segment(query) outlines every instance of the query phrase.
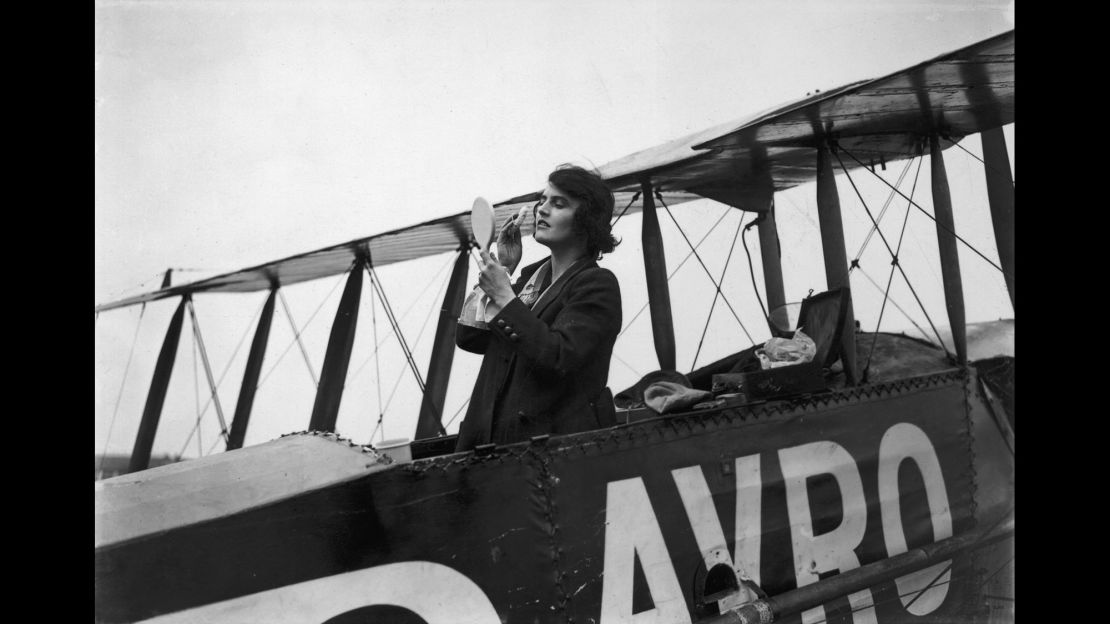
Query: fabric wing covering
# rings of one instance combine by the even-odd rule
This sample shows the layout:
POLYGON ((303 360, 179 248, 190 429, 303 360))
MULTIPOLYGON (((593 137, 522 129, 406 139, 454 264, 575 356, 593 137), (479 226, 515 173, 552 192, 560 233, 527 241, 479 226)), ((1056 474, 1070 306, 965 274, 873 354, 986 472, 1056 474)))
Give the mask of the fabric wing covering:
MULTIPOLYGON (((1013 30, 878 79, 862 81, 800 99, 745 119, 722 124, 613 161, 598 169, 615 193, 618 214, 640 189, 641 181, 648 178, 669 206, 707 197, 743 210, 764 211, 772 194, 816 179, 815 147, 831 140, 845 155, 842 160, 849 169, 906 159, 917 154, 923 137, 940 133, 944 149, 966 136, 1014 122, 1014 34, 1013 30)), ((197 292, 250 292, 327 277, 349 271, 358 253, 365 253, 375 267, 457 250, 471 240, 469 210, 456 214, 194 282, 142 294, 96 306, 101 311, 197 292)), ((538 191, 506 200, 494 205, 498 224, 537 199, 538 191)), ((630 214, 642 210, 642 198, 637 197, 626 210, 630 214)), ((521 233, 530 235, 534 225, 528 218, 521 233)))

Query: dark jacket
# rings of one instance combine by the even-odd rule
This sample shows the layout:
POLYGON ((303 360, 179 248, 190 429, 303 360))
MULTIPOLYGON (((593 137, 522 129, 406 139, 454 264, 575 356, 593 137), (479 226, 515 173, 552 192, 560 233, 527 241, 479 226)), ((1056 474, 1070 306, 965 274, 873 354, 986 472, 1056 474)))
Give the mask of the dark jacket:
MULTIPOLYGON (((616 424, 612 398, 606 386, 612 349, 621 327, 621 301, 619 285, 615 275, 592 260, 577 262, 547 290, 531 309, 515 297, 489 323, 489 330, 458 324, 455 343, 464 350, 485 355, 458 438, 456 451, 463 451, 485 443, 505 444, 525 440, 534 435, 572 433, 616 424)), ((512 289, 518 293, 545 260, 525 267, 512 289)))

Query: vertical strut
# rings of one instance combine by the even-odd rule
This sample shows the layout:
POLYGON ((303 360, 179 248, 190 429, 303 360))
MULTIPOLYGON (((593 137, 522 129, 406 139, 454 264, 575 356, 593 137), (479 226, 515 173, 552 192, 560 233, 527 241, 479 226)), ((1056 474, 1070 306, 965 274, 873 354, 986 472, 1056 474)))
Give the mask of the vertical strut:
POLYGON ((932 178, 932 194, 946 305, 952 337, 955 344, 957 361, 961 366, 967 363, 967 352, 965 314, 957 244, 951 198, 943 156, 937 135, 933 135, 929 137, 932 178))
POLYGON ((981 133, 988 198, 990 205, 993 226, 1001 267, 1013 307, 1015 298, 1014 247, 1014 210, 1015 190, 1003 129, 999 127, 981 133))
POLYGON ((817 151, 817 175, 816 186, 819 221, 822 243, 822 248, 828 289, 844 288, 848 294, 848 302, 841 333, 841 358, 848 383, 855 386, 858 382, 858 369, 856 363, 855 324, 849 278, 849 270, 838 193, 828 147, 822 144, 817 151))
POLYGON ((769 200, 768 211, 759 222, 757 227, 759 237, 762 266, 767 300, 768 316, 773 325, 784 328, 788 328, 789 324, 784 307, 786 302, 781 262, 781 251, 779 243, 775 213, 775 204, 772 196, 769 200))
POLYGON ((309 430, 326 431, 334 431, 345 383, 356 330, 362 282, 362 273, 366 258, 359 256, 351 270, 337 309, 330 335, 309 426, 309 430))
POLYGON ((271 290, 263 309, 249 353, 227 444, 227 450, 242 448, 253 404, 269 336, 278 289, 275 285, 271 290))
POLYGON ((455 338, 456 324, 465 295, 469 264, 468 248, 465 246, 459 250, 444 297, 428 367, 426 388, 423 397, 414 439, 422 439, 445 433, 442 423, 443 408, 455 350, 455 338))
POLYGON ((184 295, 172 318, 159 354, 147 399, 129 463, 128 472, 134 472, 146 469, 149 464, 151 451, 177 352, 186 303, 189 295, 184 295))
POLYGON ((642 216, 642 243, 654 343, 661 370, 675 370, 676 362, 676 352, 664 250, 657 213, 655 207, 651 182, 649 178, 645 178, 641 183, 643 203, 642 216))

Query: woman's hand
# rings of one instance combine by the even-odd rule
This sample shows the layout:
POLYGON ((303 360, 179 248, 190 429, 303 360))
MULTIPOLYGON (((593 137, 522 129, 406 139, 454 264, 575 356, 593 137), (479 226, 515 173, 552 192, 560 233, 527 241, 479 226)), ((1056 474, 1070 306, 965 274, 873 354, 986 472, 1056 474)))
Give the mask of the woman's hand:
POLYGON ((501 228, 497 239, 498 255, 499 262, 512 274, 516 269, 522 257, 522 247, 520 227, 528 212, 528 206, 524 206, 517 215, 510 217, 501 228))
POLYGON ((516 296, 512 289, 508 274, 503 266, 490 257, 489 253, 483 250, 480 255, 482 260, 478 283, 480 288, 484 291, 497 310, 487 309, 489 314, 495 314, 516 296))

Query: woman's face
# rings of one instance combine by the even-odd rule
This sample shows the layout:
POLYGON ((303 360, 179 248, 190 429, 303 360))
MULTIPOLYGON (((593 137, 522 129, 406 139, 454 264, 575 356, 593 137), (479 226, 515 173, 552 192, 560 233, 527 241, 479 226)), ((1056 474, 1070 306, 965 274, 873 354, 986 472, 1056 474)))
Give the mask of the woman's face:
POLYGON ((549 182, 546 186, 535 209, 536 229, 534 235, 536 241, 550 248, 563 246, 577 243, 584 236, 574 231, 573 222, 575 213, 580 205, 579 201, 567 195, 549 182))

